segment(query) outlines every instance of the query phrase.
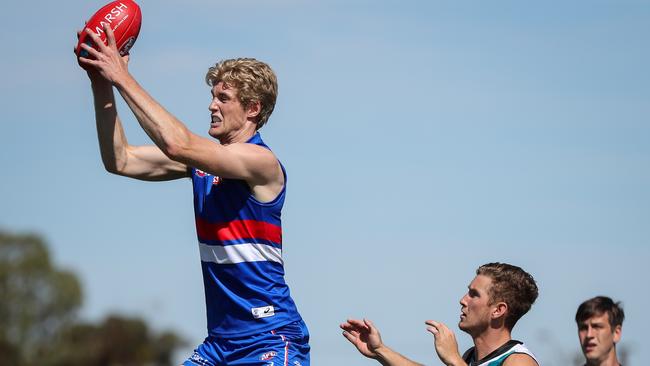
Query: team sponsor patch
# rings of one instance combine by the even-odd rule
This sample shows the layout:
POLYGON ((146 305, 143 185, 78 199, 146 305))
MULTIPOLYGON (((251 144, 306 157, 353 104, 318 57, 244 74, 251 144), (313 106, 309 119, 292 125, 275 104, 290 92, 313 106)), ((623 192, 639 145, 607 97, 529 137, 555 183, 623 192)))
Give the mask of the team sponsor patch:
POLYGON ((203 365, 207 366, 210 365, 210 362, 202 357, 201 356, 198 352, 194 351, 194 352, 190 358, 189 357, 189 361, 193 362, 195 364, 199 365, 203 365))
POLYGON ((273 351, 272 351, 264 353, 261 357, 260 355, 260 360, 263 361, 267 361, 273 358, 277 355, 277 352, 273 351))
POLYGON ((267 306, 254 308, 250 309, 252 310, 252 314, 255 319, 270 317, 275 315, 274 312, 274 307, 271 305, 267 306))

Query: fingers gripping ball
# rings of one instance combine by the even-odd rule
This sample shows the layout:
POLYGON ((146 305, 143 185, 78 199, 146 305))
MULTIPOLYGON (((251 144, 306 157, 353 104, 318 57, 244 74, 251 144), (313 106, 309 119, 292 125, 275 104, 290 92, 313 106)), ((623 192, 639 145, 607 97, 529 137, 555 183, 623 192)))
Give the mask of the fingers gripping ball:
MULTIPOLYGON (((140 30, 142 17, 140 8, 133 0, 123 0, 121 1, 114 1, 104 6, 95 13, 87 22, 85 27, 90 29, 94 33, 101 38, 105 45, 107 42, 107 38, 104 29, 104 25, 110 26, 114 34, 117 47, 121 56, 127 55, 137 38, 140 30)), ((79 39, 75 50, 78 57, 89 58, 89 53, 80 46, 85 43, 96 49, 98 49, 88 34, 82 31, 79 36, 79 39)))

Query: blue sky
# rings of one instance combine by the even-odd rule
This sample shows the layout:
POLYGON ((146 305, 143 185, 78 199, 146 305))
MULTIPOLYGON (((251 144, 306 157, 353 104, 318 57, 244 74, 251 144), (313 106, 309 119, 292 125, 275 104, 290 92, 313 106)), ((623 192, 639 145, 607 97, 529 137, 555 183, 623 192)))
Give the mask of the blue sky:
MULTIPOLYGON (((284 254, 288 283, 312 334, 313 364, 370 365, 341 336, 337 325, 348 317, 370 317, 381 328, 386 343, 422 363, 439 365, 423 320, 437 319, 457 328, 458 302, 478 265, 492 261, 507 261, 529 270, 538 281, 541 297, 514 330, 547 365, 566 365, 571 353, 579 351, 573 315, 580 301, 602 293, 624 302, 626 313, 622 344, 632 349, 631 365, 649 361, 641 353, 648 345, 642 326, 650 321, 643 309, 650 300, 643 271, 650 257, 650 51, 650 1, 443 2, 439 1, 140 1, 144 25, 132 52, 130 71, 153 96, 199 135, 208 132, 210 92, 203 80, 206 69, 219 59, 246 56, 269 62, 279 76, 280 93, 275 111, 262 134, 288 169, 288 195, 284 212, 284 254)), ((82 316, 94 320, 112 311, 143 316, 158 328, 173 327, 197 345, 205 334, 204 303, 189 181, 146 183, 109 175, 102 168, 97 146, 89 84, 72 53, 77 28, 104 3, 88 1, 6 3, 2 16, 2 129, 0 135, 0 227, 42 233, 50 243, 56 262, 80 274, 86 295, 82 316)), ((149 143, 123 103, 118 104, 131 144, 149 143)), ((462 349, 471 345, 468 336, 457 332, 462 349)))

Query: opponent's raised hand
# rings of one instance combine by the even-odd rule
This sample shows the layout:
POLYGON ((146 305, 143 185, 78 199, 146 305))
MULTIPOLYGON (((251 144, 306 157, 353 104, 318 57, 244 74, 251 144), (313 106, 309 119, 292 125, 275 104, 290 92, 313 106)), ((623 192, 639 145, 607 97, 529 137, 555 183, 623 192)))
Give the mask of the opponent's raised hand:
POLYGON ((378 357, 377 350, 384 346, 380 334, 378 330, 371 321, 366 319, 361 320, 349 319, 340 325, 343 330, 343 336, 355 346, 361 354, 369 358, 375 359, 378 357))
POLYGON ((424 323, 428 325, 427 330, 434 335, 434 345, 439 358, 445 365, 452 366, 466 365, 461 356, 458 350, 458 345, 453 331, 448 328, 445 324, 431 320, 428 320, 424 323))

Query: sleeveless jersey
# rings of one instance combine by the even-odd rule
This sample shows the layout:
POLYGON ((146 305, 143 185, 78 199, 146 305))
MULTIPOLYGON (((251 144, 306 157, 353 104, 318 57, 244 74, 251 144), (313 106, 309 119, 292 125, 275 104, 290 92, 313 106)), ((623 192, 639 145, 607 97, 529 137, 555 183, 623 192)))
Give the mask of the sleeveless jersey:
POLYGON ((526 354, 533 358, 538 365, 540 365, 538 361, 532 353, 532 352, 527 349, 522 342, 515 340, 511 340, 506 343, 482 359, 480 360, 475 360, 475 348, 473 347, 466 351, 462 359, 470 366, 501 366, 509 355, 520 353, 526 354))
MULTIPOLYGON (((205 292, 208 332, 210 336, 225 338, 246 336, 271 330, 301 319, 285 282, 282 255, 281 211, 286 194, 286 173, 281 164, 285 184, 281 192, 273 201, 266 203, 259 202, 252 196, 249 186, 242 180, 220 178, 193 168, 191 172, 194 192, 194 206, 205 292)), ((248 142, 267 148, 257 132, 248 142)))

